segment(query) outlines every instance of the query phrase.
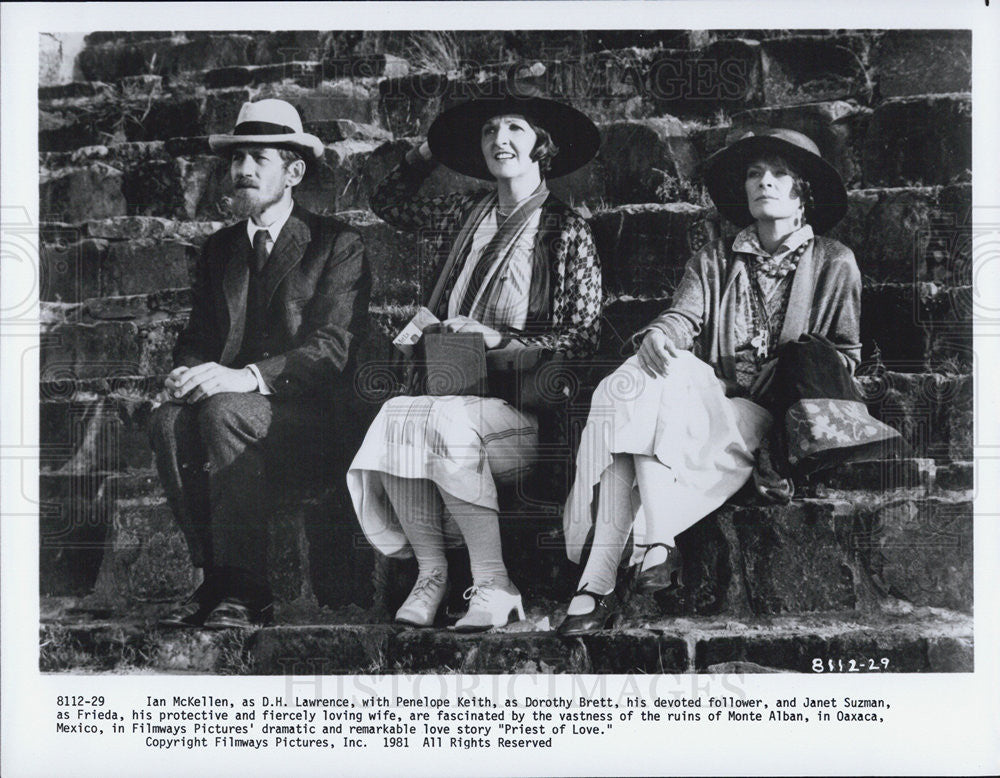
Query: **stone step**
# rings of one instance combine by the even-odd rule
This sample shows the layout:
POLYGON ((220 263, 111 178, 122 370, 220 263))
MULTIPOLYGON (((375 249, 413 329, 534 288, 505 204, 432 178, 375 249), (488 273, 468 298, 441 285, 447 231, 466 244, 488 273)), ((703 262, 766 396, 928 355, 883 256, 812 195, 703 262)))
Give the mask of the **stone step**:
MULTIPOLYGON (((808 491, 829 496, 797 498, 786 506, 752 507, 726 505, 678 537, 687 588, 683 597, 661 606, 680 614, 774 614, 850 608, 869 611, 888 597, 903 598, 913 604, 972 611, 972 505, 968 489, 942 491, 935 483, 931 463, 861 464, 815 479, 808 491), (882 482, 864 480, 876 470, 882 482)), ((75 472, 71 463, 60 472, 43 474, 39 489, 42 592, 54 595, 92 595, 92 600, 121 609, 137 601, 171 599, 190 586, 193 574, 182 537, 171 517, 155 473, 75 472)), ((282 602, 307 601, 315 590, 325 603, 372 605, 393 613, 405 597, 416 573, 413 561, 390 560, 373 553, 358 528, 345 488, 332 477, 298 473, 292 485, 275 490, 281 495, 270 509, 273 547, 286 550, 282 562, 272 561, 271 585, 282 602)), ((561 506, 547 492, 535 492, 539 484, 526 482, 501 498, 505 559, 512 576, 529 598, 568 599, 580 570, 566 559, 561 533, 561 506)), ((971 475, 971 466, 952 465, 950 488, 971 475)), ((635 613, 656 611, 656 605, 638 598, 635 613)), ((454 574, 460 580, 462 560, 456 557, 454 574)))
POLYGON ((77 59, 77 69, 86 80, 112 81, 127 76, 151 73, 160 75, 203 70, 207 67, 254 64, 261 36, 252 34, 215 34, 175 33, 171 36, 121 42, 117 40, 103 42, 89 42, 77 59))
POLYGON ((679 619, 565 639, 535 621, 482 635, 463 635, 445 630, 413 630, 381 625, 319 623, 242 631, 163 631, 151 626, 153 619, 80 622, 58 615, 63 603, 43 602, 43 611, 55 614, 41 623, 41 672, 136 672, 277 675, 296 674, 447 673, 611 673, 816 672, 815 658, 844 658, 843 671, 855 668, 888 672, 973 672, 973 626, 971 617, 931 609, 900 617, 837 614, 734 621, 708 618, 679 619))
MULTIPOLYGON (((803 34, 795 31, 755 30, 700 31, 680 30, 599 30, 571 32, 521 31, 462 33, 461 41, 463 61, 484 64, 504 60, 496 56, 499 49, 519 60, 536 59, 542 54, 551 59, 573 59, 587 53, 630 49, 698 49, 715 40, 734 37, 760 40, 769 63, 764 74, 764 90, 768 101, 787 101, 799 96, 815 100, 831 94, 867 94, 875 85, 877 94, 885 97, 932 92, 969 91, 971 35, 965 30, 918 30, 854 31, 847 33, 803 34)), ((413 39, 408 33, 378 32, 333 33, 284 31, 255 34, 253 57, 256 65, 325 58, 340 60, 407 56, 413 52, 413 39)), ((154 50, 169 40, 173 33, 107 33, 92 33, 86 38, 89 46, 99 50, 88 56, 94 66, 108 63, 112 77, 122 70, 113 66, 127 63, 127 48, 141 43, 154 50), (110 56, 112 47, 119 47, 120 57, 110 56)), ((203 32, 183 32, 185 42, 212 36, 203 32)), ((156 73, 174 63, 161 59, 153 64, 156 73)))
MULTIPOLYGON (((967 288, 971 281, 971 186, 958 185, 946 187, 881 189, 850 191, 848 217, 830 234, 853 249, 866 281, 898 283, 931 282, 939 286, 967 288)), ((187 284, 194 248, 222 223, 117 216, 106 219, 44 225, 42 233, 42 300, 76 301, 93 296, 137 293, 187 284)), ((713 210, 688 203, 627 205, 607 208, 590 217, 608 295, 666 297, 679 279, 688 257, 720 229, 713 210)), ((337 214, 361 232, 375 273, 378 297, 402 300, 411 299, 416 284, 428 284, 434 258, 431 247, 417 242, 414 235, 393 229, 367 211, 350 211, 337 214), (413 257, 420 257, 421 278, 413 276, 413 257)), ((368 153, 365 142, 348 141, 330 145, 329 155, 343 154, 344 165, 333 177, 348 181, 336 196, 325 184, 304 184, 303 197, 308 205, 328 212, 335 201, 367 200, 373 182, 386 173, 398 151, 385 146, 368 153)), ((43 186, 42 202, 55 207, 104 207, 95 190, 78 186, 75 198, 63 193, 74 188, 64 178, 43 186)), ((218 169, 213 182, 199 176, 186 195, 180 192, 168 202, 196 202, 198 210, 228 191, 228 180, 218 169)), ((456 175, 441 172, 428 182, 428 195, 446 192, 456 175)), ((101 191, 113 190, 122 180, 94 178, 86 171, 80 181, 100 181, 101 191)), ((968 316, 970 300, 963 299, 954 310, 955 315, 968 316)), ((728 241, 733 229, 725 224, 721 232, 728 241)))
POLYGON ((71 152, 83 146, 104 145, 126 141, 143 142, 205 136, 213 133, 230 132, 237 113, 244 102, 269 98, 285 99, 297 107, 304 123, 311 124, 346 120, 364 124, 374 123, 377 116, 374 88, 347 79, 325 82, 306 87, 293 82, 263 84, 258 86, 217 89, 186 85, 164 86, 162 80, 150 78, 133 85, 115 87, 94 97, 52 99, 39 102, 39 150, 43 152, 71 152))
MULTIPOLYGON (((333 74, 347 73, 359 77, 380 76, 402 58, 414 53, 414 33, 385 31, 275 31, 223 35, 200 32, 173 33, 174 40, 162 35, 135 38, 109 33, 88 37, 88 53, 81 61, 81 70, 85 77, 112 80, 131 74, 150 72, 190 79, 203 78, 213 71, 279 65, 295 61, 322 62, 326 72, 333 74), (220 46, 219 50, 210 49, 214 45, 220 46), (150 61, 154 52, 158 59, 150 61)), ((460 57, 465 61, 491 63, 504 58, 500 50, 509 32, 462 32, 460 57)), ((439 33, 423 33, 427 36, 443 35, 439 33)), ((237 77, 230 70, 229 79, 237 77)), ((225 78, 221 73, 214 78, 225 78)))
POLYGON ((881 103, 872 114, 864 147, 864 179, 868 185, 896 186, 927 179, 931 171, 937 184, 971 180, 971 97, 967 92, 958 94, 893 98, 881 103))
MULTIPOLYGON (((640 131, 637 146, 618 153, 638 153, 642 176, 636 182, 611 159, 606 163, 613 198, 617 176, 629 187, 658 191, 663 200, 684 183, 673 181, 678 160, 684 168, 696 135, 706 133, 705 154, 724 144, 727 136, 704 124, 705 118, 731 115, 733 127, 740 130, 765 124, 787 126, 809 133, 852 185, 944 184, 969 178, 971 160, 969 93, 927 94, 889 99, 872 109, 822 93, 803 105, 801 100, 729 100, 728 93, 749 88, 743 81, 688 84, 695 70, 718 70, 718 59, 694 52, 603 52, 579 62, 550 62, 543 76, 603 124, 652 117, 677 117, 692 120, 685 134, 671 129, 672 164, 658 168, 656 148, 649 159, 642 148, 649 143, 640 131), (922 126, 922 134, 916 135, 904 125, 922 126), (695 86, 710 93, 686 95, 695 86), (659 181, 650 166, 662 171, 659 181), (890 128, 895 133, 890 141, 885 136, 890 128)), ((342 120, 377 124, 395 136, 422 136, 443 105, 497 88, 495 79, 453 77, 439 73, 421 73, 380 80, 343 78, 310 82, 265 83, 244 87, 213 88, 167 85, 153 76, 118 86, 80 87, 79 92, 95 91, 93 96, 44 98, 40 103, 40 150, 68 152, 83 146, 122 141, 150 141, 227 131, 240 104, 245 100, 279 96, 297 105, 307 125, 342 120)), ((725 39, 709 46, 740 49, 724 62, 735 69, 730 77, 761 67, 740 62, 760 45, 725 39)), ((786 38, 773 45, 793 50, 809 41, 786 38)), ((851 61, 857 56, 841 45, 833 46, 851 61)), ((653 200, 645 193, 628 201, 653 200)))
POLYGON ((971 612, 973 607, 973 504, 964 496, 911 497, 867 492, 845 500, 836 498, 796 500, 785 506, 750 508, 727 505, 677 537, 688 590, 673 606, 681 613, 794 613, 844 608, 871 609, 887 596, 900 597, 915 605, 941 607, 971 612))
MULTIPOLYGON (((63 472, 42 474, 39 483, 40 547, 40 587, 43 595, 88 597, 88 602, 121 611, 138 603, 168 601, 181 597, 192 589, 196 579, 184 539, 166 502, 158 476, 150 467, 123 472, 82 472, 82 457, 63 465, 63 472)), ((281 484, 268 508, 270 548, 280 549, 270 560, 270 585, 283 607, 315 608, 317 602, 340 606, 351 602, 370 607, 373 597, 374 552, 363 539, 343 484, 336 484, 333 462, 298 463, 295 471, 272 474, 281 484)), ((144 455, 151 465, 151 454, 144 455)))
POLYGON ((933 93, 968 92, 971 88, 971 34, 969 30, 887 30, 880 36, 871 56, 871 63, 876 74, 878 95, 884 98, 933 93))
MULTIPOLYGON (((111 240, 84 238, 70 242, 43 242, 40 247, 41 263, 41 277, 40 298, 44 301, 72 303, 131 295, 156 294, 153 290, 189 288, 198 251, 194 244, 182 240, 158 239, 111 240)), ((66 238, 76 238, 71 230, 67 230, 66 238)), ((94 316, 97 308, 88 311, 94 316)))

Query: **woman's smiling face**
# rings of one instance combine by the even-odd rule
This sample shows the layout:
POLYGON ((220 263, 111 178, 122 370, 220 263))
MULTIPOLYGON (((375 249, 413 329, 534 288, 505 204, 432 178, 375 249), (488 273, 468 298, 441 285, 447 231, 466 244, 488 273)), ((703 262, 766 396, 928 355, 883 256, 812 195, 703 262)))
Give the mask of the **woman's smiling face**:
POLYGON ((530 158, 538 136, 524 116, 514 114, 494 117, 485 123, 481 132, 481 147, 489 172, 497 179, 516 179, 533 172, 538 173, 538 163, 530 158))
POLYGON ((755 160, 748 164, 745 181, 745 188, 749 210, 754 219, 773 221, 801 216, 803 206, 796 185, 796 180, 791 168, 785 160, 780 157, 769 157, 755 160))

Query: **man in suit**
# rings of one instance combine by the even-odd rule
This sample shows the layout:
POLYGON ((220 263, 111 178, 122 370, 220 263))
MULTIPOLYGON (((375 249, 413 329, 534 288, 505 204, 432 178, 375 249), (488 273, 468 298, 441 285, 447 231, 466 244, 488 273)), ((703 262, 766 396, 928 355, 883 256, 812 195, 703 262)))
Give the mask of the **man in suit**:
POLYGON ((366 331, 371 278, 359 235, 337 220, 316 215, 295 204, 291 193, 311 165, 324 155, 319 138, 304 132, 297 110, 287 102, 272 99, 243 104, 232 135, 212 135, 209 140, 212 150, 229 158, 234 191, 231 210, 242 220, 209 236, 197 264, 191 316, 174 349, 174 363, 151 419, 151 440, 164 490, 187 540, 194 565, 203 569, 203 584, 161 622, 166 625, 220 628, 267 622, 271 603, 267 566, 266 477, 273 463, 292 462, 294 467, 344 446, 341 425, 352 416, 349 409, 355 352, 366 331))

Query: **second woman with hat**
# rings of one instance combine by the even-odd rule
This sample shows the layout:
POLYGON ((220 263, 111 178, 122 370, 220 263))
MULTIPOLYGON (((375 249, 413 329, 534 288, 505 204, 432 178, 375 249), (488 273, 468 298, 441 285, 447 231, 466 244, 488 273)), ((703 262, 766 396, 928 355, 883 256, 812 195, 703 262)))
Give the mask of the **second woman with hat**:
POLYGON ((792 478, 849 458, 875 458, 900 443, 898 433, 870 417, 853 384, 852 374, 860 359, 860 273, 851 250, 823 234, 846 213, 847 199, 843 183, 809 138, 792 130, 774 129, 746 135, 705 161, 705 182, 719 212, 741 229, 733 241, 712 240, 689 261, 668 309, 634 337, 638 353, 600 384, 595 392, 576 463, 576 479, 563 516, 568 555, 578 562, 589 539, 591 552, 560 632, 571 635, 608 627, 617 619, 624 598, 637 591, 663 595, 680 589, 682 566, 673 538, 732 497, 750 478, 761 497, 781 502, 791 498, 792 478), (633 565, 621 583, 616 574, 631 531, 634 539, 633 565), (595 518, 591 518, 594 487, 599 487, 595 518))
MULTIPOLYGON (((427 142, 410 152, 371 196, 373 211, 392 225, 437 239, 441 247, 436 285, 428 305, 447 331, 482 334, 491 363, 528 364, 541 354, 580 358, 592 354, 598 342, 602 287, 600 269, 591 232, 583 218, 548 192, 545 179, 569 173, 586 163, 597 151, 600 137, 593 123, 578 110, 538 95, 534 90, 506 88, 499 96, 468 101, 443 112, 430 127, 427 142), (460 173, 494 184, 483 192, 420 198, 417 192, 438 161, 460 173)), ((444 547, 462 539, 468 547, 473 584, 465 593, 470 607, 454 627, 464 631, 487 630, 524 615, 520 594, 508 576, 501 551, 496 483, 513 481, 533 464, 538 446, 538 420, 533 410, 519 405, 516 373, 503 383, 516 391, 500 396, 408 396, 391 399, 381 408, 348 472, 348 484, 360 523, 371 543, 385 555, 417 557, 418 577, 410 594, 396 615, 396 621, 416 626, 431 626, 445 596, 449 573, 444 547)))

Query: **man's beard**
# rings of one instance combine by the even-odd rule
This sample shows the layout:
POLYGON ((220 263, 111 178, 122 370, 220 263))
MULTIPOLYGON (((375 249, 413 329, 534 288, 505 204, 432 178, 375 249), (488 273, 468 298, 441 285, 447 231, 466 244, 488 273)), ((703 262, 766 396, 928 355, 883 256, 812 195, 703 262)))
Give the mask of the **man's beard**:
POLYGON ((239 220, 256 218, 265 210, 281 200, 283 193, 283 189, 269 195, 256 188, 243 188, 237 187, 229 201, 228 208, 233 217, 239 220))

